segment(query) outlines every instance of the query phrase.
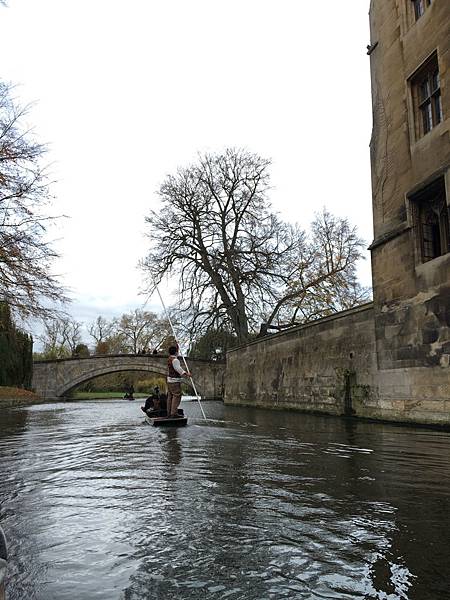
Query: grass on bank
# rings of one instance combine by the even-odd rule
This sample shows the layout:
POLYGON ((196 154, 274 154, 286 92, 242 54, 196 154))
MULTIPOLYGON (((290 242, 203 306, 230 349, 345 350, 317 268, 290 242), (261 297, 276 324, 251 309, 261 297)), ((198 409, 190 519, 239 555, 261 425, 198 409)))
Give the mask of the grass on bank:
MULTIPOLYGON (((75 400, 94 399, 112 399, 123 398, 124 394, 123 392, 86 392, 74 392, 69 398, 75 400)), ((135 393, 133 398, 145 398, 150 394, 142 393, 135 393)))

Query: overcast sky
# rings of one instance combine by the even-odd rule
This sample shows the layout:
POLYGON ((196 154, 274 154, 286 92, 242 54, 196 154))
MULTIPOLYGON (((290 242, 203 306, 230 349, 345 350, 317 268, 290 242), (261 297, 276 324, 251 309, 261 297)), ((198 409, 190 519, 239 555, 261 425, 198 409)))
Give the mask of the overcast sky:
MULTIPOLYGON (((317 210, 324 206, 337 215, 349 217, 369 246, 372 236, 369 148, 371 125, 369 61, 365 50, 369 41, 368 0, 335 1, 267 0, 8 0, 9 8, 0 8, 1 41, 0 70, 1 79, 17 84, 15 95, 21 103, 36 102, 28 117, 39 140, 49 144, 54 199, 53 212, 70 216, 51 232, 63 257, 55 267, 74 300, 70 311, 76 319, 89 321, 100 314, 109 317, 143 305, 145 298, 139 295, 142 275, 136 267, 146 251, 144 216, 158 204, 155 192, 167 174, 195 160, 198 151, 219 151, 228 146, 241 146, 272 160, 272 205, 283 217, 307 227, 317 210)), ((371 285, 369 252, 360 269, 362 283, 371 285)), ((146 307, 160 311, 158 300, 154 296, 146 307)))

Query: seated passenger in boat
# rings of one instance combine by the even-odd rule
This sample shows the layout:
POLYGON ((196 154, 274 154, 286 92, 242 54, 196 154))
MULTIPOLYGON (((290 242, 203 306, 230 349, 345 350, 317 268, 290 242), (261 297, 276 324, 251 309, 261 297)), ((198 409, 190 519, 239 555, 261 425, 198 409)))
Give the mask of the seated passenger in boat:
POLYGON ((164 416, 168 413, 166 412, 167 406, 167 394, 153 394, 147 398, 145 404, 141 409, 150 417, 164 416))
POLYGON ((152 410, 155 408, 155 404, 154 395, 150 395, 150 396, 146 398, 144 406, 140 408, 145 412, 149 411, 147 410, 152 410))

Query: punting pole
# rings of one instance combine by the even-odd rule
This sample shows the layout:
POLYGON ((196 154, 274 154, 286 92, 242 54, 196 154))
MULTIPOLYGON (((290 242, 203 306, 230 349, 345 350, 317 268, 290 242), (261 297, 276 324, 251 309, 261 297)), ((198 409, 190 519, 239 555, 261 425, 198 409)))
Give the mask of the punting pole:
MULTIPOLYGON (((154 285, 157 292, 165 313, 168 319, 173 335, 176 341, 177 337, 170 316, 167 310, 157 284, 154 281, 154 285)), ((202 413, 204 420, 207 420, 207 418, 204 411, 194 382, 191 375, 190 381, 193 388, 194 392, 202 413)), ((190 372, 190 371, 185 358, 183 354, 180 352, 182 358, 187 371, 190 372)))

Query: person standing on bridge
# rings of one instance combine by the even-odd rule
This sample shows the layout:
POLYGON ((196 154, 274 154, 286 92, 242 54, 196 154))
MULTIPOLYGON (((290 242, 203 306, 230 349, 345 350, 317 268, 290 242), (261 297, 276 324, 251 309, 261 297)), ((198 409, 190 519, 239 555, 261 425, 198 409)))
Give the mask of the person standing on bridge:
POLYGON ((168 390, 167 405, 167 418, 174 418, 178 417, 178 409, 181 399, 181 384, 183 377, 186 378, 191 377, 190 372, 183 369, 177 356, 178 352, 178 346, 170 346, 169 349, 167 383, 168 390))

